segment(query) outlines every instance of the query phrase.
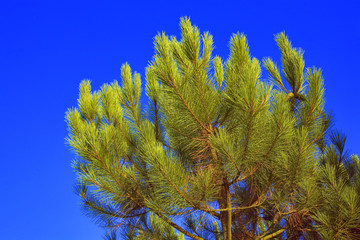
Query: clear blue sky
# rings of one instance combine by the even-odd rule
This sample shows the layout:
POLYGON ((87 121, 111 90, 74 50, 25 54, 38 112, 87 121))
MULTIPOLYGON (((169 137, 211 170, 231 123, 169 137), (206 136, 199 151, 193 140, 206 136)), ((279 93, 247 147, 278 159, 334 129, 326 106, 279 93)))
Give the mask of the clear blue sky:
POLYGON ((76 178, 70 165, 74 156, 64 144, 67 130, 64 120, 65 110, 77 104, 78 86, 82 79, 91 79, 95 90, 104 83, 119 79, 121 65, 126 62, 143 76, 145 68, 153 53, 153 38, 160 30, 172 35, 179 35, 179 17, 190 16, 192 22, 203 31, 209 31, 214 37, 216 48, 214 53, 226 58, 228 54, 228 42, 232 33, 243 32, 247 35, 252 55, 260 59, 269 55, 279 62, 279 52, 273 39, 275 33, 285 31, 295 46, 304 49, 306 66, 322 67, 326 88, 326 108, 333 111, 335 118, 335 126, 348 135, 347 147, 353 152, 360 153, 359 96, 360 89, 359 68, 360 19, 355 1, 240 1, 181 1, 145 2, 119 1, 0 1, 0 96, 2 104, 0 122, 2 127, 0 142, 1 152, 0 185, 0 238, 5 240, 102 240, 102 231, 80 211, 78 197, 71 191, 76 178))

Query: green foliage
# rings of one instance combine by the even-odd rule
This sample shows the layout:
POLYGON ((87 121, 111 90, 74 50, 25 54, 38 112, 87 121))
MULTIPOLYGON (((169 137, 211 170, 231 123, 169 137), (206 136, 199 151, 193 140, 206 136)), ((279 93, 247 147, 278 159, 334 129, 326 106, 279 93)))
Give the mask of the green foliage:
POLYGON ((262 78, 260 62, 251 55, 245 34, 235 34, 231 37, 229 58, 225 61, 217 56, 212 58, 213 40, 209 33, 200 34, 199 28, 191 25, 189 18, 182 18, 180 23, 181 40, 160 33, 154 38, 155 54, 146 71, 146 94, 149 101, 145 108, 141 106, 140 98, 142 93, 140 74, 132 72, 128 63, 121 67, 121 83, 104 84, 99 91, 92 91, 90 81, 85 80, 80 85, 78 108, 69 109, 65 117, 69 128, 68 143, 76 155, 73 166, 78 175, 77 193, 81 198, 85 212, 108 230, 107 239, 181 239, 185 238, 226 240, 233 239, 360 239, 360 166, 359 159, 345 151, 345 136, 336 131, 329 134, 331 119, 324 109, 324 82, 320 68, 305 68, 302 50, 293 47, 284 33, 276 35, 275 40, 281 52, 281 69, 268 57, 262 62, 269 75, 268 79, 262 78))

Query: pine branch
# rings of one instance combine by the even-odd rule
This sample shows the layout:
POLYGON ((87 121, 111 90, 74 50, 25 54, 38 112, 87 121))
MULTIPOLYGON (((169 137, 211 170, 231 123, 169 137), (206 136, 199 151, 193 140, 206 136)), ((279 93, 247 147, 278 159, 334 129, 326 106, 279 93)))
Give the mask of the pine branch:
MULTIPOLYGON (((249 143, 251 131, 253 119, 255 114, 254 109, 253 110, 254 105, 252 104, 250 108, 250 118, 247 127, 247 131, 246 135, 245 146, 243 154, 241 158, 244 161, 247 155, 247 154, 249 143)), ((231 185, 236 182, 239 177, 240 177, 241 173, 239 170, 236 176, 233 180, 230 181, 230 185, 231 185)))
POLYGON ((180 92, 176 86, 173 80, 170 81, 173 83, 173 86, 177 94, 187 109, 188 111, 199 124, 201 127, 209 133, 210 133, 210 131, 198 118, 193 112, 190 107, 187 103, 183 96, 182 96, 180 92))
POLYGON ((178 225, 173 222, 166 217, 160 213, 154 213, 157 215, 163 220, 171 226, 178 230, 179 231, 187 236, 192 238, 196 240, 206 240, 202 238, 191 233, 190 233, 182 228, 178 225))
POLYGON ((258 239, 260 240, 265 240, 270 239, 277 236, 281 234, 285 231, 285 229, 281 229, 271 234, 261 238, 258 239))

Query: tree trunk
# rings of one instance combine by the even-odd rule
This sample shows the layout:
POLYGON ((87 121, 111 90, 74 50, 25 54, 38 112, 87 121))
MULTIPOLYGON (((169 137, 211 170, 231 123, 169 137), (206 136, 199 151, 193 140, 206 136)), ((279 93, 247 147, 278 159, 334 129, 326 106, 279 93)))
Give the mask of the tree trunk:
POLYGON ((218 201, 220 210, 221 209, 227 209, 227 211, 221 211, 220 214, 220 220, 224 236, 224 240, 232 240, 232 230, 231 232, 232 221, 231 196, 230 189, 228 184, 228 180, 225 178, 223 178, 223 187, 222 185, 219 201, 218 201))

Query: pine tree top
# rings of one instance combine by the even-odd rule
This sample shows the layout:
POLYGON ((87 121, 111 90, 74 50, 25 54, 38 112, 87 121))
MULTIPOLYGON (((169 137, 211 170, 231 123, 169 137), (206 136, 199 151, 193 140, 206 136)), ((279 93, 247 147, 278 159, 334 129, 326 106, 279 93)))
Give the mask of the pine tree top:
POLYGON ((142 91, 140 74, 132 72, 128 63, 121 67, 121 83, 104 84, 99 91, 92 91, 90 81, 86 80, 81 83, 78 107, 68 110, 66 118, 69 128, 68 143, 76 154, 73 166, 78 175, 77 192, 81 198, 86 212, 110 231, 108 238, 115 239, 118 231, 126 239, 179 239, 185 236, 194 239, 267 239, 273 238, 304 239, 354 239, 360 237, 360 166, 358 158, 347 153, 344 148, 346 138, 338 132, 330 133, 331 115, 324 110, 324 86, 321 69, 305 67, 302 49, 294 48, 284 33, 276 35, 275 40, 281 52, 281 68, 269 58, 265 58, 262 62, 251 56, 245 34, 234 34, 230 41, 230 55, 226 61, 218 56, 212 57, 213 39, 209 33, 200 34, 199 28, 192 25, 188 17, 180 20, 181 40, 160 33, 154 38, 155 54, 146 70, 146 92, 149 102, 145 108, 140 100, 142 91), (261 64, 268 73, 266 78, 261 73, 261 64))

